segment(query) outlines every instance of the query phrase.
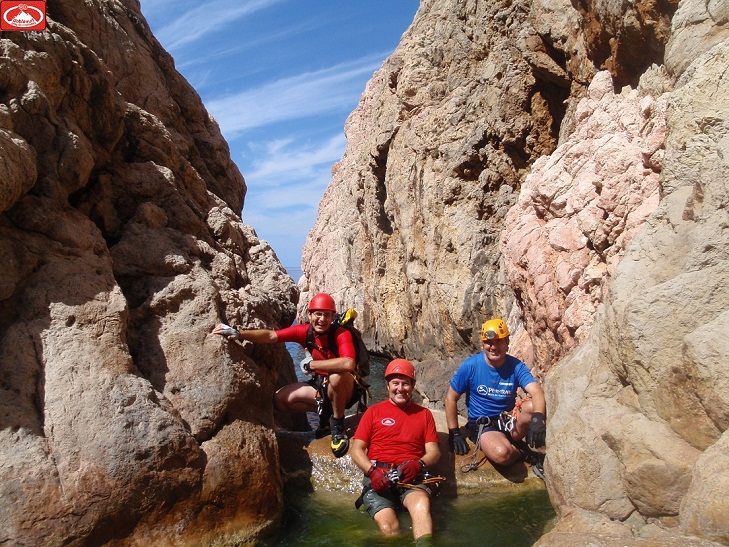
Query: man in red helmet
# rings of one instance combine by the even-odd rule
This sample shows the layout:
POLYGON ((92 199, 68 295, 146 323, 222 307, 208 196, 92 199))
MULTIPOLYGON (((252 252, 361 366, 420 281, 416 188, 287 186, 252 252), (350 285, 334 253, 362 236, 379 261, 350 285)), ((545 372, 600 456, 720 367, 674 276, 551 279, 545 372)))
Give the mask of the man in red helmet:
POLYGON ((299 324, 277 330, 262 329, 240 330, 221 323, 212 332, 225 336, 232 340, 241 339, 255 343, 270 344, 284 342, 294 342, 306 347, 310 324, 313 331, 313 347, 311 351, 312 361, 305 365, 314 378, 307 382, 295 382, 278 389, 274 396, 274 406, 278 411, 293 412, 318 411, 318 404, 323 396, 331 407, 331 416, 328 424, 320 424, 316 437, 326 436, 331 430, 331 449, 337 459, 348 452, 349 443, 344 426, 345 410, 359 400, 359 394, 355 388, 354 374, 356 353, 351 333, 347 329, 340 327, 335 331, 334 339, 337 347, 332 349, 329 344, 329 331, 336 314, 336 304, 329 294, 319 293, 310 300, 308 310, 309 324, 299 324))
POLYGON ((543 389, 523 362, 507 353, 510 333, 505 322, 500 319, 492 319, 482 324, 481 335, 483 351, 466 359, 452 377, 445 401, 445 408, 451 450, 462 456, 470 451, 458 425, 457 400, 466 392, 468 415, 467 429, 469 437, 491 462, 498 465, 509 465, 521 459, 533 465, 534 473, 544 480, 543 466, 544 454, 529 448, 538 449, 545 445, 545 413, 546 407, 543 389), (517 404, 517 388, 522 388, 529 396, 517 404))
POLYGON ((404 359, 395 359, 388 364, 385 371, 388 399, 372 406, 363 414, 353 438, 350 454, 353 461, 364 473, 362 497, 357 501, 357 508, 362 502, 384 535, 396 535, 399 531, 398 509, 403 507, 411 514, 414 540, 432 535, 432 519, 430 513, 431 486, 422 482, 428 477, 428 466, 433 466, 440 457, 439 444, 434 419, 431 411, 411 401, 415 383, 415 371, 412 363, 404 359))

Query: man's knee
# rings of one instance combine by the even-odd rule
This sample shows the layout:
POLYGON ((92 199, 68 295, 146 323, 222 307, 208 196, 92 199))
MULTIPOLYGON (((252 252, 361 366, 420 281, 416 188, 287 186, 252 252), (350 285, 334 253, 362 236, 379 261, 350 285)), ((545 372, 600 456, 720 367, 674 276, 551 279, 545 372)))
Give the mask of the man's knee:
POLYGON ((385 521, 379 521, 378 524, 380 531, 385 535, 396 535, 399 531, 399 523, 395 522, 385 521))
POLYGON ((331 374, 328 389, 328 394, 330 398, 335 398, 344 402, 349 401, 354 393, 354 382, 351 374, 347 373, 343 374, 340 374, 334 379, 331 374))
POLYGON ((414 516, 426 516, 430 514, 430 499, 427 495, 425 496, 419 497, 408 507, 408 511, 414 516))
POLYGON ((522 402, 519 413, 517 413, 517 418, 521 421, 522 418, 526 418, 528 421, 533 411, 533 402, 530 397, 522 402))
POLYGON ((421 490, 419 491, 415 490, 407 494, 404 499, 403 504, 410 514, 414 516, 427 516, 430 512, 430 495, 426 492, 421 490))
POLYGON ((507 465, 513 462, 514 456, 510 445, 499 443, 491 443, 485 442, 482 438, 481 445, 482 451, 491 462, 500 465, 507 465))
POLYGON ((396 513, 393 509, 386 508, 379 511, 374 515, 374 519, 378 525, 381 532, 385 535, 394 535, 399 533, 399 521, 396 513))
POLYGON ((329 378, 329 386, 335 390, 352 388, 354 384, 354 379, 351 373, 346 372, 344 373, 331 373, 328 378, 329 378))
POLYGON ((276 391, 273 397, 273 405, 275 410, 282 412, 300 411, 302 406, 311 407, 315 404, 314 399, 315 393, 314 389, 300 383, 294 383, 283 387, 276 391))
POLYGON ((281 412, 286 412, 288 409, 287 398, 285 394, 278 390, 273 397, 273 405, 275 410, 281 412))

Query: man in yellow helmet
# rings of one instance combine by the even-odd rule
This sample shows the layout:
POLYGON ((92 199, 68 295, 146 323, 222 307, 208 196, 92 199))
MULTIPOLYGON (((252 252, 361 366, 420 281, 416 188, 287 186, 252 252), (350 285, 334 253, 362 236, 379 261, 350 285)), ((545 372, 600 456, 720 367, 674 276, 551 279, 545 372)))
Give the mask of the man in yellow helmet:
POLYGON ((482 324, 481 337, 483 351, 466 359, 452 377, 445 401, 445 408, 451 449, 458 455, 469 453, 468 445, 458 425, 457 402, 465 392, 468 412, 467 428, 469 437, 491 462, 498 465, 509 465, 521 459, 533 465, 535 474, 543 479, 543 454, 529 449, 539 449, 545 445, 545 413, 546 407, 543 389, 523 362, 507 353, 509 342, 509 328, 502 319, 492 319, 482 324), (516 412, 511 412, 516 408, 517 388, 522 388, 530 397, 521 401, 516 412))

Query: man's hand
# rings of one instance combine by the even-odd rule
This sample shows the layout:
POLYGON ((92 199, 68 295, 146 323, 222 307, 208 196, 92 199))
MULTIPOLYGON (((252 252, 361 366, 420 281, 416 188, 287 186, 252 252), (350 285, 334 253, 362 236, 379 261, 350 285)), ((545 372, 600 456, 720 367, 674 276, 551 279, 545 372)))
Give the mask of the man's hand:
POLYGON ((311 363, 313 361, 313 357, 307 352, 305 357, 300 363, 300 368, 303 374, 307 376, 312 376, 311 363))
POLYGON ((449 445, 452 451, 459 455, 463 455, 469 453, 469 448, 465 438, 462 434, 459 428, 453 428, 449 430, 449 445))
POLYGON ((392 484, 387 476, 385 468, 380 468, 373 466, 368 473, 373 489, 379 494, 384 494, 388 492, 392 484))
POLYGON ((235 340, 239 339, 240 334, 237 329, 228 325, 222 323, 217 325, 212 332, 214 334, 218 334, 226 337, 230 340, 235 340))
POLYGON ((545 446, 546 438, 546 425, 544 416, 542 413, 534 412, 531 417, 527 437, 527 444, 532 448, 539 448, 545 446))
POLYGON ((409 460, 400 465, 399 469, 400 475, 400 482, 408 484, 412 484, 415 479, 425 470, 425 463, 421 460, 409 460))

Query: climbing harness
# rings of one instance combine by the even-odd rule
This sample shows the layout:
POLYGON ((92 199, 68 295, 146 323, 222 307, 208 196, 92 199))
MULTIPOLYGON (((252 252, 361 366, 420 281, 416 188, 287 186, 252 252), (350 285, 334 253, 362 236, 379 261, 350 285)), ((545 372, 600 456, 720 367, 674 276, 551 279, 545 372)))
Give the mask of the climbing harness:
POLYGON ((427 478, 423 479, 420 483, 416 484, 412 484, 400 482, 394 483, 399 487, 409 489, 417 488, 421 484, 427 485, 432 484, 439 484, 447 480, 446 477, 440 476, 430 476, 427 478))
MULTIPOLYGON (((438 495, 439 491, 439 487, 441 483, 447 480, 446 477, 431 475, 427 468, 423 472, 423 479, 416 484, 404 483, 400 481, 400 473, 399 468, 391 464, 375 461, 374 465, 379 468, 389 469, 386 475, 393 488, 412 489, 423 489, 419 486, 425 485, 434 487, 434 491, 430 493, 433 497, 438 495)), ((363 489, 360 495, 355 502, 356 509, 360 508, 364 502, 364 497, 369 491, 373 489, 371 485, 366 485, 363 489)))
MULTIPOLYGON (((361 332, 352 324, 357 316, 357 311, 351 308, 345 312, 336 315, 334 320, 328 331, 328 347, 325 348, 316 343, 313 327, 310 325, 307 331, 305 347, 309 354, 315 348, 324 354, 328 349, 334 356, 338 356, 338 347, 336 341, 336 331, 340 326, 350 331, 356 352, 356 365, 355 370, 351 372, 355 383, 352 400, 347 409, 354 405, 355 394, 358 414, 364 413, 368 406, 371 395, 366 378, 370 371, 370 355, 362 339, 361 332)), ((327 391, 328 379, 323 382, 317 382, 316 390, 317 412, 321 419, 321 411, 326 401, 328 403, 327 391)))
MULTIPOLYGON (((328 419, 332 412, 331 402, 328 395, 328 390, 329 380, 328 376, 316 375, 313 386, 316 391, 315 396, 316 412, 321 424, 328 419)), ((367 408, 370 394, 369 389, 369 385, 363 382, 362 378, 353 373, 355 383, 352 396, 346 408, 350 408, 357 402, 357 414, 362 414, 367 408)))
POLYGON ((521 411, 521 405, 531 396, 527 396, 518 400, 511 412, 507 411, 503 411, 500 415, 489 417, 490 416, 479 417, 475 422, 478 426, 474 451, 470 460, 461 466, 461 472, 466 473, 477 469, 486 458, 484 457, 478 460, 478 453, 480 449, 481 434, 486 427, 494 427, 503 432, 508 436, 515 427, 517 416, 521 411))

